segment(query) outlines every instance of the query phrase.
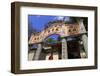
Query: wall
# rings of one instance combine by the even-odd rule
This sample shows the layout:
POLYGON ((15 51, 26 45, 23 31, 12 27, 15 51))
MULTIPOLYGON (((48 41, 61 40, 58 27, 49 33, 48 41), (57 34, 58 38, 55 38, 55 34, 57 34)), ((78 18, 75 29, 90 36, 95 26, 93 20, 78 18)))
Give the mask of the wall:
MULTIPOLYGON (((1 0, 0 5, 0 76, 17 76, 17 75, 15 75, 11 73, 10 72, 10 68, 11 52, 11 47, 10 49, 11 45, 10 45, 11 43, 11 39, 10 41, 11 35, 11 27, 10 27, 11 25, 10 20, 11 22, 10 8, 10 4, 12 1, 16 1, 14 0, 1 0)), ((29 74, 24 74, 18 75, 19 76, 56 76, 54 75, 58 76, 56 75, 61 76, 92 76, 96 75, 94 76, 99 76, 100 64, 100 60, 99 58, 98 65, 99 63, 98 67, 99 66, 98 70, 87 70, 75 71, 59 72, 45 73, 29 74)), ((82 5, 93 6, 97 6, 99 7, 98 18, 99 16, 98 20, 98 24, 100 24, 100 8, 99 3, 100 5, 100 0, 16 0, 19 1, 26 1, 35 2, 48 3, 52 3, 63 4, 67 4, 82 5)), ((98 26, 98 33, 100 33, 100 26, 98 26)), ((100 40, 99 41, 100 37, 100 34, 98 37, 98 44, 100 40)), ((98 51, 99 56, 97 57, 100 58, 100 51, 98 51)), ((100 46, 100 44, 98 45, 99 46, 100 46)), ((100 50, 99 48, 97 49, 100 50)))

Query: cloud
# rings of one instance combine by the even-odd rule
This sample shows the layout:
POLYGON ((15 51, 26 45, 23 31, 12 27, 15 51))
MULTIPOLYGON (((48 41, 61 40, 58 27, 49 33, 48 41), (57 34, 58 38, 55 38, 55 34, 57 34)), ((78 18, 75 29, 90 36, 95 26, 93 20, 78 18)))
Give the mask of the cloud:
POLYGON ((65 16, 64 21, 70 21, 70 17, 66 17, 65 16))
POLYGON ((62 16, 57 16, 53 19, 58 20, 63 20, 65 18, 62 16))
POLYGON ((60 16, 56 18, 59 20, 63 20, 65 18, 61 16, 60 16))
POLYGON ((70 17, 65 16, 67 17, 63 16, 57 16, 53 19, 55 20, 59 20, 70 21, 70 17))

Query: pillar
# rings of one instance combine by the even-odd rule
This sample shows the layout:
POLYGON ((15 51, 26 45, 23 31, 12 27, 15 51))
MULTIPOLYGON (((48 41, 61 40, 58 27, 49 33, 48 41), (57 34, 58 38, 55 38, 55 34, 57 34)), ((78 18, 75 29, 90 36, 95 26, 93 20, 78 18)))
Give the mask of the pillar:
POLYGON ((84 19, 79 19, 78 22, 80 26, 80 33, 83 33, 82 37, 83 45, 85 50, 86 56, 87 58, 88 50, 88 38, 86 34, 83 34, 87 32, 84 25, 83 20, 84 19))
POLYGON ((67 43, 66 39, 62 39, 62 59, 68 59, 68 54, 67 47, 67 43))
POLYGON ((82 39, 85 51, 86 55, 87 58, 88 50, 88 39, 87 35, 83 34, 82 37, 82 39))
POLYGON ((40 54, 42 50, 42 44, 38 44, 38 47, 34 56, 33 60, 39 60, 40 54))

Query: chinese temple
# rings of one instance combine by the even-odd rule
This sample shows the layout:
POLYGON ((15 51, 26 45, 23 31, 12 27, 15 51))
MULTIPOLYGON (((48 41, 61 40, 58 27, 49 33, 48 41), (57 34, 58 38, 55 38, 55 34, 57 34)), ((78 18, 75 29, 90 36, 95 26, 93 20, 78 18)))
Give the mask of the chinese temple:
POLYGON ((29 51, 30 59, 28 60, 52 60, 67 59, 72 59, 83 58, 87 58, 88 45, 87 41, 88 43, 88 38, 86 29, 84 24, 83 19, 78 19, 76 23, 67 23, 63 21, 54 22, 48 23, 48 27, 46 27, 41 31, 37 33, 33 33, 30 38, 28 42, 29 46, 29 51), (49 36, 53 35, 55 34, 59 36, 59 39, 55 42, 49 43, 47 40, 49 36))

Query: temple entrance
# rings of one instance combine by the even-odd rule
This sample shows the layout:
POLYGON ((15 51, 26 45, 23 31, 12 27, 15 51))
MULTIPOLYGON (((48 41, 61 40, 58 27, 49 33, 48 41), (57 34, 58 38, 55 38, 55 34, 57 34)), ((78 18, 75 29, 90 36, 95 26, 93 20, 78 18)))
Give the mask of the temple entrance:
POLYGON ((67 42, 68 52, 68 59, 72 59, 81 58, 80 55, 80 46, 78 41, 72 40, 73 41, 69 41, 67 42))
MULTIPOLYGON (((43 48, 40 56, 40 60, 56 60, 63 59, 62 56, 62 44, 60 39, 60 42, 52 43, 52 41, 50 40, 51 43, 47 43, 47 41, 44 46, 44 50, 43 48)), ((80 53, 81 47, 80 46, 79 39, 72 37, 74 38, 69 38, 73 40, 69 40, 65 42, 67 42, 67 46, 65 47, 67 47, 66 52, 67 53, 66 56, 68 53, 68 59, 74 59, 81 58, 80 54, 81 52, 80 53)), ((67 40, 66 37, 65 39, 67 40)))
MULTIPOLYGON (((33 48, 34 54, 33 59, 31 60, 35 60, 35 57, 38 57, 38 60, 53 60, 68 59, 76 59, 81 58, 82 45, 81 47, 80 45, 79 41, 80 43, 80 38, 78 37, 74 37, 62 38, 58 35, 52 35, 50 36, 42 43, 42 47, 40 51, 42 51, 40 53, 36 54, 36 51, 39 49, 38 46, 35 46, 34 44, 34 50, 33 48), (62 41, 64 39, 66 40, 64 41, 66 46, 62 45, 63 44, 62 41), (65 47, 67 48, 64 48, 65 47)), ((35 44, 37 45, 39 44, 35 44)))
POLYGON ((57 43, 55 44, 50 44, 47 46, 51 47, 51 48, 47 54, 46 55, 46 60, 57 60, 61 59, 61 43, 57 43))
POLYGON ((53 34, 49 36, 45 39, 44 44, 44 46, 43 44, 46 54, 45 60, 57 60, 61 59, 61 48, 60 35, 56 34, 53 34))

